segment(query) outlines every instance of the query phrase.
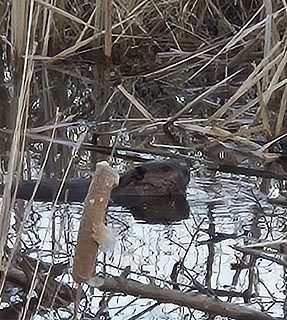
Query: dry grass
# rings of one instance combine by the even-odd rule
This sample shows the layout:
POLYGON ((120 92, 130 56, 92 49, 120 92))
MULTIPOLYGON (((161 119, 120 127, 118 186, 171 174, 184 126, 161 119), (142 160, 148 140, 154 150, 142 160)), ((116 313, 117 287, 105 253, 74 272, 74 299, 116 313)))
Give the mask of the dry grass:
MULTIPOLYGON (((203 152, 220 144, 218 153, 222 151, 238 150, 249 157, 268 162, 273 158, 271 153, 281 151, 279 143, 285 139, 287 91, 286 68, 287 57, 286 48, 287 31, 286 1, 257 0, 251 1, 167 1, 157 0, 147 1, 107 0, 104 6, 94 1, 36 1, 11 0, 8 6, 3 0, 0 5, 1 53, 3 64, 0 70, 4 93, 0 91, 1 97, 8 96, 5 102, 9 108, 9 124, 2 124, 13 130, 9 155, 9 162, 0 220, 0 257, 4 256, 10 224, 10 215, 14 206, 17 183, 21 177, 26 144, 26 131, 43 136, 43 141, 52 141, 56 131, 66 136, 73 131, 73 125, 80 127, 82 119, 91 128, 100 146, 111 147, 113 151, 121 144, 126 148, 123 131, 134 142, 134 147, 144 151, 147 145, 156 152, 158 143, 170 148, 170 155, 176 150, 199 150, 203 152), (58 106, 63 124, 56 124, 58 106)), ((68 151, 65 156, 75 159, 73 152, 68 151)))

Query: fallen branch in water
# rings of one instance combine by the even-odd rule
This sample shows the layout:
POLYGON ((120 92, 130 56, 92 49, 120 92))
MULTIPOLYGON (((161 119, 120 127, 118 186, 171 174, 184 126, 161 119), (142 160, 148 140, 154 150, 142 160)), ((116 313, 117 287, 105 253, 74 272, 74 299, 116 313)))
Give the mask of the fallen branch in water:
POLYGON ((254 256, 256 259, 259 258, 263 259, 276 263, 285 267, 285 268, 287 267, 287 263, 282 259, 271 256, 265 253, 258 250, 255 249, 257 248, 251 248, 243 247, 245 248, 234 246, 230 246, 231 248, 240 252, 243 253, 254 256))
POLYGON ((272 320, 274 318, 262 312, 250 309, 244 306, 241 306, 225 302, 212 298, 206 296, 206 295, 195 293, 184 293, 176 290, 161 288, 152 284, 143 284, 137 281, 128 279, 121 277, 115 277, 105 278, 97 276, 92 279, 89 284, 98 288, 98 289, 106 292, 121 293, 138 297, 143 298, 153 299, 161 303, 170 303, 195 309, 212 314, 240 320, 272 320))
POLYGON ((283 173, 278 174, 274 172, 256 169, 249 168, 237 166, 229 165, 219 165, 213 168, 211 166, 210 169, 224 173, 230 173, 240 175, 248 176, 252 176, 271 179, 271 178, 279 180, 287 180, 287 175, 283 173))

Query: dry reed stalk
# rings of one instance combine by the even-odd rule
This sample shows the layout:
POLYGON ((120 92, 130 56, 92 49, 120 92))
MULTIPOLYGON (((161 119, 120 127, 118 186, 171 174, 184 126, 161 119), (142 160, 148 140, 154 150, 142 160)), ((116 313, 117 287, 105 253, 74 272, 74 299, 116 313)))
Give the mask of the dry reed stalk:
MULTIPOLYGON (((51 288, 47 287, 49 282, 50 274, 50 268, 48 271, 42 278, 44 284, 40 284, 42 290, 37 290, 37 286, 39 286, 39 283, 37 277, 38 270, 41 259, 38 259, 33 273, 33 277, 30 284, 29 291, 27 295, 27 299, 24 311, 24 316, 30 301, 33 296, 34 291, 36 290, 39 296, 37 305, 36 310, 39 310, 40 305, 46 302, 45 299, 47 294, 49 296, 51 288)), ((32 206, 34 197, 36 193, 42 178, 46 164, 48 160, 52 146, 54 142, 54 138, 56 133, 58 119, 59 113, 57 113, 55 123, 52 129, 53 130, 45 157, 34 189, 31 198, 26 206, 25 211, 24 221, 26 221, 26 218, 31 211, 32 206)), ((86 134, 84 131, 73 148, 73 155, 66 169, 65 174, 63 178, 54 202, 53 205, 57 204, 58 199, 62 190, 63 185, 66 180, 68 173, 75 158, 84 140, 86 134)), ((46 230, 42 244, 42 246, 44 245, 49 232, 53 215, 50 216, 49 226, 46 230)), ((23 229, 23 223, 21 226, 21 233, 23 229)), ((43 246, 39 251, 43 250, 43 246)), ((56 296, 51 299, 52 300, 56 298, 56 296)))
POLYGON ((121 84, 117 86, 117 89, 133 104, 138 110, 140 112, 151 122, 155 122, 154 118, 139 101, 132 95, 131 95, 121 84))
POLYGON ((222 12, 219 6, 219 8, 211 1, 213 0, 209 0, 208 3, 208 4, 213 12, 214 12, 214 15, 217 16, 218 21, 230 32, 235 32, 235 30, 234 26, 230 23, 222 12))
POLYGON ((62 178, 62 180, 58 190, 57 194, 53 203, 53 205, 56 205, 58 202, 61 193, 63 188, 66 181, 71 168, 74 160, 78 153, 80 148, 82 145, 86 137, 87 131, 83 131, 85 132, 82 132, 78 139, 77 143, 76 143, 72 152, 72 156, 69 162, 62 178))
POLYGON ((257 93, 259 105, 259 107, 257 111, 256 117, 259 121, 259 118, 262 122, 263 127, 263 131, 268 138, 269 138, 272 136, 271 129, 267 112, 266 103, 265 103, 263 95, 261 86, 259 80, 256 85, 257 85, 257 93))
MULTIPOLYGON (((51 34, 50 32, 52 27, 53 19, 53 10, 49 10, 46 6, 43 11, 43 19, 42 28, 43 26, 42 33, 43 39, 44 39, 42 51, 42 55, 45 56, 48 54, 49 41, 51 34)), ((51 5, 54 5, 55 0, 51 0, 51 5)))
POLYGON ((112 13, 113 1, 111 0, 106 0, 105 3, 105 25, 104 44, 104 51, 106 58, 110 59, 111 58, 112 48, 112 13))
POLYGON ((87 45, 93 41, 99 38, 100 36, 104 34, 104 31, 100 31, 102 32, 97 33, 92 36, 88 38, 78 42, 64 50, 52 57, 43 57, 39 58, 41 59, 47 63, 51 63, 56 62, 56 61, 61 59, 65 59, 77 53, 77 50, 87 45))
POLYGON ((208 96, 213 92, 219 87, 226 82, 231 79, 240 72, 242 71, 240 70, 238 71, 214 85, 197 97, 193 100, 187 104, 178 112, 167 121, 170 123, 171 123, 178 119, 180 116, 187 112, 195 105, 203 99, 208 96))
POLYGON ((152 5, 153 5, 160 17, 162 21, 163 21, 167 28, 167 30, 171 35, 174 42, 177 48, 177 49, 181 51, 181 47, 169 23, 165 18, 161 11, 155 2, 156 1, 151 0, 152 5))
MULTIPOLYGON (((216 55, 213 55, 211 59, 208 59, 208 62, 204 64, 204 66, 194 73, 189 79, 189 81, 203 72, 203 71, 220 57, 220 55, 224 54, 239 46, 243 45, 247 36, 252 38, 252 33, 257 33, 257 30, 261 30, 265 24, 265 20, 254 23, 255 18, 257 18, 264 7, 263 4, 249 20, 232 38, 216 55)), ((148 77, 157 75, 161 73, 165 73, 169 70, 178 67, 178 66, 188 62, 193 58, 189 57, 186 60, 178 61, 168 66, 155 71, 144 76, 148 77)), ((187 23, 185 28, 189 31, 190 27, 187 23)), ((273 16, 274 17, 280 13, 279 9, 278 12, 274 13, 273 16)), ((206 15, 210 15, 210 12, 206 12, 206 15)), ((183 27, 181 30, 185 29, 183 27)), ((203 47, 202 51, 205 49, 203 47)), ((193 53, 194 55, 194 50, 193 53)))
POLYGON ((286 84, 282 95, 279 112, 278 115, 277 124, 276 122, 275 136, 279 136, 282 133, 283 129, 283 123, 286 111, 287 105, 287 86, 286 84))
POLYGON ((94 21, 95 29, 96 32, 102 31, 104 29, 104 25, 103 12, 104 11, 103 7, 104 5, 103 1, 97 1, 96 6, 95 17, 94 21))
POLYGON ((197 76, 217 59, 220 55, 225 53, 229 51, 233 48, 239 43, 244 40, 245 37, 253 32, 257 29, 261 28, 263 23, 262 21, 256 24, 249 27, 248 27, 251 23, 256 15, 261 11, 262 7, 261 7, 249 21, 236 33, 226 45, 205 64, 189 78, 189 81, 196 77, 197 76))
POLYGON ((75 253, 73 269, 73 278, 78 283, 86 282, 91 278, 96 261, 98 248, 99 246, 106 247, 110 245, 111 239, 110 233, 104 223, 107 206, 109 201, 112 188, 118 184, 119 180, 119 176, 116 170, 113 169, 105 161, 97 163, 94 177, 91 184, 84 203, 84 209, 80 225, 75 253))
MULTIPOLYGON (((269 85, 268 86, 268 88, 264 91, 266 92, 262 92, 259 82, 257 82, 258 96, 259 97, 255 99, 259 101, 259 108, 257 112, 257 114, 262 121, 264 126, 264 128, 268 133, 269 137, 272 137, 273 135, 271 131, 271 127, 268 119, 266 107, 274 91, 285 85, 286 85, 286 77, 284 80, 284 72, 286 68, 287 60, 287 52, 284 53, 284 49, 282 52, 277 55, 282 56, 280 55, 284 54, 280 62, 279 62, 275 72, 269 84, 265 82, 265 86, 269 85), (280 76, 281 78, 283 74, 283 80, 279 82, 280 76)), ((264 79, 264 75, 265 67, 263 70, 263 81, 264 79)), ((281 109, 281 119, 283 115, 282 110, 284 109, 281 109)), ((242 115, 242 112, 238 111, 237 116, 240 112, 242 115)), ((282 120, 279 121, 283 121, 283 118, 282 120)))
POLYGON ((22 55, 24 54, 24 50, 26 45, 27 36, 28 12, 30 0, 13 0, 11 3, 11 42, 13 47, 12 55, 14 59, 15 66, 18 70, 22 68, 22 55))
MULTIPOLYGON (((235 134, 231 132, 215 126, 211 127, 202 125, 203 126, 197 125, 183 125, 184 128, 189 131, 196 132, 206 135, 207 135, 213 138, 217 141, 224 141, 228 140, 233 141, 240 146, 244 146, 249 148, 247 149, 255 150, 255 152, 260 149, 261 146, 255 142, 249 139, 235 134)), ((259 158, 264 158, 261 154, 259 158)), ((249 151, 252 152, 254 151, 249 151)))
POLYGON ((260 147, 261 148, 257 151, 263 152, 269 148, 274 144, 285 138, 286 138, 287 134, 287 133, 285 133, 277 137, 272 140, 267 142, 267 143, 260 147))
MULTIPOLYGON (((35 1, 51 10, 60 15, 67 18, 76 23, 84 25, 86 29, 89 28, 93 29, 95 31, 94 35, 86 39, 82 40, 83 31, 80 35, 74 45, 70 46, 59 53, 52 57, 38 56, 35 57, 35 60, 41 60, 47 63, 52 63, 58 61, 56 60, 65 59, 73 55, 76 55, 78 50, 83 47, 88 45, 96 40, 100 39, 101 36, 105 34, 105 30, 101 29, 97 33, 97 31, 102 24, 101 21, 101 10, 102 6, 100 5, 97 6, 94 11, 96 10, 96 27, 90 24, 91 18, 88 23, 87 23, 81 19, 55 6, 48 4, 41 0, 35 0, 35 1)), ((129 16, 117 23, 111 26, 110 31, 118 27, 126 22, 131 21, 135 18, 135 15, 129 15, 129 16)))
MULTIPOLYGON (((75 43, 75 44, 70 47, 69 47, 56 55, 52 57, 36 57, 37 59, 45 61, 47 63, 51 63, 56 62, 56 61, 61 59, 65 59, 73 55, 77 54, 77 50, 87 45, 95 40, 99 39, 105 32, 104 30, 103 30, 86 39, 83 40, 75 43)), ((119 23, 113 25, 112 28, 113 29, 119 26, 119 23)), ((127 20, 130 19, 129 17, 127 20)))
POLYGON ((200 57, 208 52, 213 50, 217 48, 217 45, 209 47, 208 48, 195 53, 181 60, 171 64, 165 67, 154 71, 144 75, 145 78, 159 76, 157 75, 163 74, 175 69, 184 64, 186 64, 192 60, 196 58, 200 58, 200 57))
MULTIPOLYGON (((50 141, 43 163, 40 170, 36 184, 31 197, 25 207, 25 210, 22 223, 17 234, 17 236, 14 247, 15 248, 20 241, 20 238, 24 228, 25 221, 27 221, 27 218, 30 214, 33 203, 34 198, 39 186, 43 176, 45 167, 48 160, 48 159, 52 145, 52 141, 50 141)), ((30 285, 29 291, 27 295, 27 298, 24 310, 23 309, 22 317, 25 318, 25 316, 28 311, 28 309, 29 305, 34 293, 34 291, 37 285, 37 281, 36 278, 39 266, 40 260, 38 258, 37 262, 33 275, 30 285)), ((53 139, 55 135, 56 131, 56 124, 58 119, 58 115, 57 113, 56 120, 52 133, 51 139, 53 139)), ((14 248, 13 251, 11 255, 11 260, 14 255, 14 248)), ((45 290, 45 286, 44 284, 42 294, 44 294, 45 290)), ((40 298, 39 301, 38 305, 40 304, 41 300, 40 298)), ((49 274, 49 272, 47 277, 48 279, 49 274)))
MULTIPOLYGON (((41 168, 38 177, 36 184, 31 197, 27 204, 25 208, 25 213, 23 218, 23 222, 20 227, 15 242, 15 248, 16 248, 23 230, 25 221, 26 221, 29 214, 30 213, 34 198, 40 183, 44 172, 44 169, 49 157, 51 148, 54 142, 54 137, 57 129, 58 113, 57 113, 54 127, 50 128, 53 130, 52 135, 49 140, 48 148, 41 168)), ((40 262, 40 259, 38 259, 35 268, 27 296, 27 300, 23 312, 22 317, 25 318, 25 315, 28 310, 29 303, 31 299, 36 288, 39 284, 37 281, 37 274, 40 262)), ((80 137, 78 141, 74 147, 72 160, 71 159, 60 187, 54 203, 55 204, 60 195, 63 184, 66 180, 66 178, 72 163, 80 147, 83 142, 85 135, 85 131, 80 137)), ((38 302, 37 311, 40 306, 46 294, 50 295, 46 287, 49 281, 50 273, 50 269, 45 276, 44 282, 41 291, 37 293, 40 295, 38 302)), ((15 253, 13 248, 10 258, 9 262, 5 271, 5 276, 8 271, 8 268, 15 253)), ((48 232, 50 228, 47 228, 44 238, 43 245, 47 236, 48 232)), ((0 280, 4 281, 0 284, 3 285, 5 281, 2 279, 0 280)), ((49 223, 50 225, 51 219, 49 223)))
MULTIPOLYGON (((265 30, 264 49, 264 57, 268 56, 272 46, 272 4, 271 0, 265 0, 263 1, 266 9, 266 17, 265 30)), ((269 82, 268 77, 268 72, 264 75, 263 80, 263 90, 265 90, 266 89, 269 82)))
POLYGON ((231 69, 241 64, 240 63, 245 59, 249 59, 247 58, 251 55, 249 54, 254 51, 261 41, 263 30, 261 30, 256 36, 256 37, 246 41, 244 44, 243 48, 233 57, 230 60, 228 64, 228 68, 231 69))
MULTIPOLYGON (((270 99, 275 86, 277 85, 280 78, 283 74, 283 79, 284 77, 284 73, 286 69, 287 59, 287 50, 286 52, 283 48, 282 53, 283 57, 276 68, 276 70, 272 78, 266 91, 265 105, 266 104, 267 104, 270 99)), ((278 56, 280 55, 279 53, 278 56)))
MULTIPOLYGON (((12 143, 10 150, 10 154, 8 166, 8 172, 3 195, 3 201, 1 209, 0 222, 0 233, 1 237, 0 242, 0 258, 3 264, 4 260, 4 248, 6 244, 10 222, 11 209, 14 205, 17 191, 17 185, 20 176, 24 154, 25 140, 25 132, 27 127, 28 115, 28 105, 30 93, 30 86, 32 79, 34 68, 34 63, 32 59, 29 59, 29 56, 34 54, 35 49, 31 43, 31 35, 33 23, 33 6, 34 2, 32 0, 29 10, 24 10, 23 6, 17 1, 13 2, 13 6, 20 5, 18 6, 25 11, 20 13, 19 8, 14 8, 14 23, 16 23, 16 16, 15 12, 18 12, 20 21, 26 26, 25 33, 17 27, 14 27, 14 36, 13 40, 15 46, 14 50, 16 54, 15 58, 19 64, 15 66, 14 82, 15 98, 14 102, 17 112, 12 143), (18 38, 21 36, 27 40, 25 44, 25 55, 24 52, 24 43, 18 38), (15 181, 15 190, 12 194, 12 186, 15 181), (18 59, 22 59, 22 54, 24 56, 23 62, 18 59)), ((1 280, 0 296, 2 292, 9 264, 5 265, 4 276, 1 280)), ((12 258, 11 256, 9 261, 10 263, 12 258)))
MULTIPOLYGON (((229 117, 224 121, 222 125, 224 126, 229 124, 241 115, 250 109, 254 106, 259 102, 260 97, 259 96, 250 101, 244 106, 243 106, 237 110, 229 117)), ((262 94, 263 98, 263 101, 268 101, 270 98, 273 92, 285 85, 286 85, 287 81, 287 79, 284 79, 278 83, 274 85, 268 89, 262 94)))
MULTIPOLYGON (((114 3, 115 9, 116 12, 119 20, 119 25, 121 29, 121 32, 118 34, 114 34, 114 36, 117 35, 117 36, 114 41, 114 44, 116 44, 124 35, 125 37, 127 32, 130 28, 131 29, 133 23, 134 23, 133 19, 129 21, 129 22, 126 27, 124 24, 124 22, 121 16, 122 16, 121 11, 118 7, 116 3, 114 3)), ((147 1, 143 1, 141 5, 141 6, 145 4, 146 2, 147 1)), ((133 15, 134 19, 136 19, 136 14, 133 15)), ((135 12, 138 11, 134 9, 131 11, 135 12)), ((131 13, 129 13, 129 16, 131 16, 131 13)))
POLYGON ((58 8, 58 7, 41 0, 36 0, 34 1, 44 6, 55 13, 59 14, 59 15, 64 17, 72 21, 85 26, 85 27, 90 28, 94 30, 96 28, 75 16, 69 13, 62 9, 58 8))
MULTIPOLYGON (((21 152, 23 145, 21 138, 22 133, 26 120, 25 116, 27 116, 26 109, 29 98, 29 87, 32 77, 34 65, 32 61, 28 59, 28 54, 30 43, 28 40, 26 50, 26 54, 24 62, 24 67, 22 79, 15 79, 16 83, 15 86, 20 88, 17 108, 17 114, 12 145, 10 151, 9 169, 3 197, 3 204, 1 210, 1 223, 0 228, 1 242, 0 257, 3 257, 3 247, 7 241, 3 241, 3 236, 7 235, 8 226, 7 215, 11 207, 12 195, 11 196, 12 189, 12 185, 15 173, 20 171, 21 166, 21 152)), ((20 59, 21 55, 24 54, 23 49, 23 42, 19 39, 23 33, 17 28, 13 29, 14 35, 13 41, 15 46, 14 51, 17 52, 17 58, 20 59)), ((14 10, 12 7, 12 16, 16 19, 14 10)), ((28 35, 23 36, 24 39, 29 39, 29 32, 28 35)), ((25 18, 20 16, 22 22, 24 23, 25 18)), ((15 1, 12 6, 17 5, 17 1, 15 1)), ((27 14, 27 10, 23 11, 27 14)), ((19 8, 22 8, 21 4, 19 8)))
POLYGON ((146 0, 142 1, 129 1, 126 3, 125 3, 122 1, 114 1, 114 5, 117 10, 117 11, 119 18, 120 22, 122 20, 121 17, 122 16, 128 17, 132 17, 134 18, 140 14, 144 15, 145 13, 144 9, 146 5, 150 5, 148 11, 151 7, 151 5, 149 0, 146 0))
POLYGON ((260 63, 243 83, 238 89, 233 96, 231 96, 227 102, 222 106, 210 117, 209 122, 213 121, 218 118, 219 118, 228 110, 230 106, 234 103, 244 94, 250 89, 262 78, 265 73, 266 75, 266 71, 270 69, 277 63, 279 59, 281 59, 283 53, 278 54, 270 63, 269 61, 273 55, 278 49, 282 44, 283 43, 278 43, 277 45, 273 47, 268 56, 263 59, 260 63))
POLYGON ((96 5, 93 11, 88 20, 87 25, 85 25, 85 26, 81 33, 80 34, 79 38, 77 39, 76 43, 80 42, 83 38, 85 34, 88 29, 88 26, 90 26, 92 21, 95 16, 98 9, 98 8, 96 5))

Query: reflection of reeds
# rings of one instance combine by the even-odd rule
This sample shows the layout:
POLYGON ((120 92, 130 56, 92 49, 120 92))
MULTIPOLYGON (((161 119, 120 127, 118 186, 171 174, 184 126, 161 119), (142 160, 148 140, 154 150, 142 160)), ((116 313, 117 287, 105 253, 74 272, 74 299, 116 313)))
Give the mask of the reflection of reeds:
POLYGON ((285 139, 287 91, 286 70, 286 1, 257 0, 249 1, 186 1, 138 0, 76 1, 11 0, 0 3, 1 54, 4 64, 0 67, 1 77, 1 97, 7 97, 0 104, 8 120, 2 125, 13 129, 12 145, 9 154, 9 163, 0 221, 0 256, 3 256, 14 198, 12 190, 21 176, 24 153, 26 128, 31 126, 43 129, 34 139, 44 144, 41 158, 45 159, 50 147, 45 147, 51 140, 51 132, 64 147, 53 146, 53 156, 49 159, 50 167, 45 174, 61 175, 62 169, 73 155, 71 149, 81 129, 73 129, 69 122, 75 121, 80 128, 82 118, 88 126, 92 118, 95 122, 90 127, 100 144, 89 149, 111 155, 111 150, 120 151, 122 157, 135 149, 138 156, 144 150, 153 155, 172 156, 175 152, 188 154, 197 149, 214 162, 228 161, 240 166, 246 159, 265 164, 279 159, 278 149, 274 148, 285 139), (61 123, 54 126, 58 106, 65 128, 61 127, 61 123), (55 158, 61 165, 55 170, 55 158), (34 61, 38 62, 38 70, 34 70, 34 61))
POLYGON ((19 179, 21 172, 25 137, 22 133, 25 131, 27 124, 27 105, 28 107, 30 85, 33 73, 33 61, 29 60, 28 57, 30 46, 30 41, 26 41, 27 35, 31 29, 27 30, 28 24, 28 1, 12 1, 11 17, 13 24, 11 28, 12 38, 12 54, 15 74, 12 74, 14 95, 12 101, 12 110, 16 111, 13 116, 14 132, 9 158, 9 168, 4 192, 3 203, 1 210, 0 231, 1 237, 0 256, 3 257, 3 249, 5 245, 9 225, 10 213, 11 208, 14 202, 12 191, 12 183, 15 182, 15 177, 19 179), (25 54, 25 59, 22 58, 25 54), (24 69, 22 74, 22 68, 24 69))
MULTIPOLYGON (((34 48, 31 44, 29 36, 31 33, 31 21, 33 6, 28 11, 28 1, 12 1, 11 12, 11 19, 12 23, 11 30, 11 55, 14 68, 11 77, 13 81, 13 96, 11 106, 12 113, 13 118, 11 122, 14 127, 14 133, 12 138, 12 142, 9 154, 8 173, 5 184, 2 207, 1 206, 0 227, 1 240, 0 247, 0 253, 1 261, 4 261, 4 250, 8 236, 8 232, 10 224, 11 215, 11 211, 14 205, 15 199, 15 195, 12 190, 12 185, 17 189, 17 183, 20 178, 24 153, 25 139, 25 132, 27 127, 28 113, 27 114, 30 91, 30 87, 33 74, 34 64, 28 56, 33 53, 34 48)), ((1 288, 0 293, 3 290, 4 282, 2 277, 1 288)), ((6 265, 5 276, 7 271, 6 265)))

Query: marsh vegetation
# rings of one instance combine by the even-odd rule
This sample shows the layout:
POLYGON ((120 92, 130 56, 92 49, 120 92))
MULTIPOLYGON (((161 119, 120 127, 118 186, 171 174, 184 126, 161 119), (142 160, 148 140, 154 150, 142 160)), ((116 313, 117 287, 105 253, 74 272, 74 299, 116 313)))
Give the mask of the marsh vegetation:
MULTIPOLYGON (((9 0, 0 2, 0 140, 1 176, 4 184, 0 218, 1 292, 0 319, 170 319, 286 319, 286 269, 285 254, 286 210, 285 187, 287 178, 286 167, 286 130, 287 82, 286 73, 287 5, 285 0, 168 0, 107 0, 103 1, 61 0, 9 0), (191 181, 187 189, 188 217, 176 223, 150 224, 134 218, 130 209, 113 203, 108 207, 107 224, 114 234, 114 247, 111 251, 99 252, 93 278, 77 289, 71 273, 79 223, 83 208, 82 204, 59 203, 60 190, 49 202, 34 201, 35 194, 27 201, 15 200, 19 181, 34 179, 36 191, 42 179, 66 180, 90 178, 97 162, 105 160, 122 174, 145 160, 174 159, 191 167, 191 181)), ((153 210, 144 201, 142 207, 153 210)))

